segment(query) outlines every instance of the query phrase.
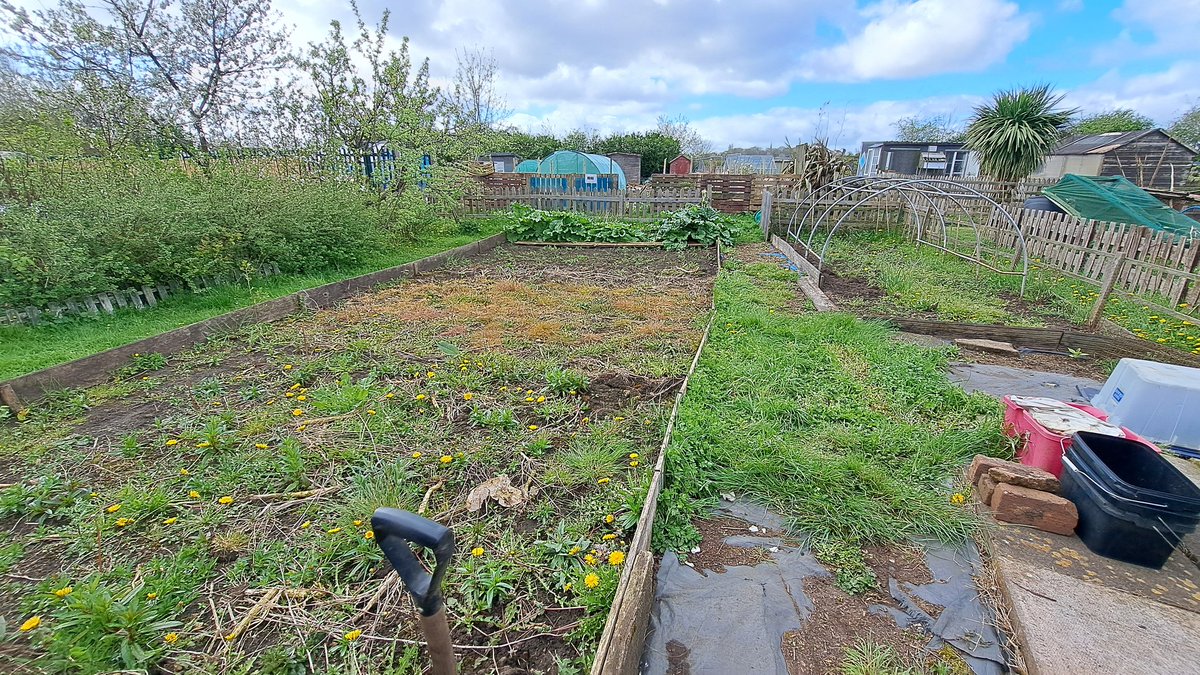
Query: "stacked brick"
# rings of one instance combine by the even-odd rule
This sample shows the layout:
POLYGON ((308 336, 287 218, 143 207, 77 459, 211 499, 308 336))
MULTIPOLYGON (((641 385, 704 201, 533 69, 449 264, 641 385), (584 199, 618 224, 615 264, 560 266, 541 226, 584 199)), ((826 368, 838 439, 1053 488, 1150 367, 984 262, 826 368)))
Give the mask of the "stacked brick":
POLYGON ((974 487, 976 499, 983 505, 991 509, 997 521, 1030 526, 1043 531, 1068 536, 1072 535, 1078 521, 1078 513, 1073 503, 1057 494, 1060 488, 1058 479, 1051 473, 1038 468, 976 454, 968 470, 967 477, 974 487))

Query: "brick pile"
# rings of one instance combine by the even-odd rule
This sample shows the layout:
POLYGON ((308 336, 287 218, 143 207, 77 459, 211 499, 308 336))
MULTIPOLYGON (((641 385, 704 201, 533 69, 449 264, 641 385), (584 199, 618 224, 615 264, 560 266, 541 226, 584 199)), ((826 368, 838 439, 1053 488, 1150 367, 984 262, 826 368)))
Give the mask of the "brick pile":
POLYGON ((967 472, 967 477, 974 487, 977 501, 991 509, 996 520, 1011 523, 1030 526, 1040 530, 1067 536, 1072 535, 1078 521, 1078 513, 1073 503, 1057 494, 1060 488, 1059 481, 1053 474, 1038 468, 976 454, 967 472))

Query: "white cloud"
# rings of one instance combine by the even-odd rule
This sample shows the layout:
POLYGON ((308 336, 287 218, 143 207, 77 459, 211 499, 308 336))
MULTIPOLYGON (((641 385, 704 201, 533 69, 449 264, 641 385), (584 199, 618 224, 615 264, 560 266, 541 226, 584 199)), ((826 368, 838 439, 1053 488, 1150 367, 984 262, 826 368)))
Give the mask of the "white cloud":
POLYGON ((1152 118, 1161 126, 1165 126, 1197 101, 1198 91, 1195 83, 1200 82, 1200 61, 1180 61, 1161 71, 1126 78, 1114 69, 1095 81, 1067 92, 1066 103, 1080 108, 1086 113, 1121 108, 1133 109, 1152 118))
POLYGON ((1083 10, 1084 6, 1083 0, 1059 0, 1057 7, 1058 11, 1065 13, 1071 13, 1083 10))
POLYGON ((914 115, 921 116, 944 115, 956 120, 965 120, 983 99, 972 96, 943 96, 917 100, 899 101, 884 100, 857 106, 826 106, 821 108, 777 107, 756 113, 702 118, 693 121, 693 125, 718 147, 780 146, 787 142, 794 144, 824 139, 833 147, 857 149, 864 140, 887 140, 895 135, 894 122, 901 118, 914 115))
POLYGON ((843 44, 817 52, 803 72, 807 79, 857 81, 913 78, 952 72, 974 72, 1003 61, 1014 47, 1029 37, 1030 18, 1021 14, 1016 4, 1002 0, 919 0, 912 2, 885 0, 862 9, 865 24, 843 44))
POLYGON ((1114 63, 1145 58, 1177 54, 1196 54, 1196 36, 1200 29, 1200 0, 1127 0, 1111 14, 1123 27, 1119 37, 1096 48, 1095 59, 1097 63, 1114 63))

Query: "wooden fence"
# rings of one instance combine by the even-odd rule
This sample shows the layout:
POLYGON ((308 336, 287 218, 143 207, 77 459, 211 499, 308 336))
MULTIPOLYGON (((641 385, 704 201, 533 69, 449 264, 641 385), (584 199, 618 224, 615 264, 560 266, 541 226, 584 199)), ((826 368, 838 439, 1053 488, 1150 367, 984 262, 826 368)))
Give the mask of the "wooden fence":
MULTIPOLYGON (((1114 274, 1114 287, 1142 298, 1172 312, 1195 316, 1196 305, 1200 304, 1200 241, 1140 226, 1078 218, 1066 214, 1020 209, 1014 214, 1026 239, 1027 253, 1033 265, 1052 268, 1066 275, 1095 284, 1102 284, 1108 272, 1114 274)), ((1015 232, 993 220, 979 230, 989 243, 1006 250, 1017 251, 1015 232)))
POLYGON ((495 174, 479 181, 478 188, 462 198, 462 210, 467 215, 479 215, 506 208, 514 204, 523 204, 538 209, 575 211, 625 220, 654 220, 662 214, 702 203, 706 193, 697 187, 661 187, 646 185, 631 189, 612 188, 616 183, 616 176, 596 176, 594 188, 584 176, 567 175, 559 176, 532 174, 495 174))
MULTIPOLYGON (((77 297, 68 298, 62 303, 50 303, 42 308, 29 305, 18 308, 7 308, 0 311, 0 325, 37 325, 60 320, 74 316, 98 316, 101 312, 111 314, 120 309, 131 308, 140 310, 155 307, 157 303, 170 297, 233 284, 236 280, 228 277, 212 276, 195 279, 190 286, 174 281, 77 297)), ((258 267, 257 276, 268 276, 279 274, 279 267, 273 263, 258 267)))

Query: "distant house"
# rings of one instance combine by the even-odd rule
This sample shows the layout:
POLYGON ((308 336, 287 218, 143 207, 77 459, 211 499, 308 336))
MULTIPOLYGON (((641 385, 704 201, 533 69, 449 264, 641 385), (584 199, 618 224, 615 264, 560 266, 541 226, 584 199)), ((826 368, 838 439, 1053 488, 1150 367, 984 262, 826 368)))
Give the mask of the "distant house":
POLYGON ((1091 176, 1121 176, 1142 188, 1173 190, 1185 184, 1191 167, 1197 156, 1196 150, 1172 137, 1160 128, 1130 132, 1115 132, 1070 138, 1059 146, 1045 161, 1033 177, 1060 178, 1067 174, 1091 176))
POLYGON ((615 161, 622 169, 629 185, 633 186, 640 185, 642 168, 642 155, 634 153, 615 152, 609 153, 606 156, 615 161))
POLYGON ((726 156, 721 169, 722 173, 743 174, 758 174, 773 175, 781 173, 774 156, 766 154, 731 154, 726 156))
POLYGON ((670 160, 668 167, 668 173, 675 175, 687 175, 692 173, 693 161, 683 153, 670 160))
POLYGON ((936 177, 974 177, 979 175, 979 164, 977 155, 962 143, 919 143, 892 141, 871 141, 863 143, 859 160, 858 176, 874 176, 883 173, 936 177))
POLYGON ((521 161, 520 157, 513 153, 492 153, 480 157, 480 161, 492 164, 494 171, 498 173, 510 173, 515 171, 517 166, 521 161))

